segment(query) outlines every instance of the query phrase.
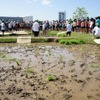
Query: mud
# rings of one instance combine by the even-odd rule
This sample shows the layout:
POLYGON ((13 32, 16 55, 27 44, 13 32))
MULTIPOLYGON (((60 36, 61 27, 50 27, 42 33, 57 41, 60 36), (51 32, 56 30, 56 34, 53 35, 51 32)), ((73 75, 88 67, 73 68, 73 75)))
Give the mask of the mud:
POLYGON ((0 44, 0 100, 100 100, 100 46, 90 45, 72 45, 68 46, 55 44, 50 43, 52 44, 33 44, 25 46, 26 45, 8 44, 0 44), (48 80, 49 75, 51 75, 55 78, 52 81, 48 80))

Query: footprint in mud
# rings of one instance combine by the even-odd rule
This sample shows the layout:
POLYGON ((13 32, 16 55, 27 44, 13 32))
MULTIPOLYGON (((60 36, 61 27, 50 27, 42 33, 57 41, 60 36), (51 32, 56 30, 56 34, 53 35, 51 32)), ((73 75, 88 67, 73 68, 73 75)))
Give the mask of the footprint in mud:
POLYGON ((92 99, 94 98, 92 96, 87 94, 87 97, 89 100, 92 99))
POLYGON ((33 94, 26 92, 25 92, 21 94, 22 95, 20 96, 26 98, 24 97, 29 97, 33 94))
POLYGON ((80 64, 80 66, 81 68, 85 66, 87 64, 84 62, 80 64))
POLYGON ((19 94, 23 91, 23 89, 15 87, 16 86, 12 85, 10 86, 6 89, 6 93, 9 94, 9 95, 14 93, 19 94))

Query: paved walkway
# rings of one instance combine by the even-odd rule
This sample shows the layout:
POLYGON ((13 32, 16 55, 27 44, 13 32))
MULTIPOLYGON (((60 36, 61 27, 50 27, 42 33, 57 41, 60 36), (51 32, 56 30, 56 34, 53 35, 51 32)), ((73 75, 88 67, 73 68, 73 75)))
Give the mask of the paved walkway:
POLYGON ((95 42, 98 44, 100 44, 100 39, 94 39, 94 43, 95 42))
MULTIPOLYGON (((28 33, 24 31, 14 31, 10 32, 6 32, 3 34, 7 35, 14 34, 21 35, 19 34, 27 35, 28 33)), ((0 32, 0 35, 2 35, 2 32, 0 32)))

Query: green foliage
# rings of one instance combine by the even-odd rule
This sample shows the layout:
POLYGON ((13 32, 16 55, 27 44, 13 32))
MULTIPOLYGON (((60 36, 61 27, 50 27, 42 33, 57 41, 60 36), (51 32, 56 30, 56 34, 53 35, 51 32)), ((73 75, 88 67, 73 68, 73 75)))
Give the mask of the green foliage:
POLYGON ((88 14, 85 8, 83 7, 77 7, 74 13, 73 14, 73 19, 80 19, 85 18, 89 15, 88 14))
POLYGON ((100 36, 97 36, 94 38, 99 39, 100 39, 100 36))
POLYGON ((4 53, 0 52, 0 58, 5 58, 6 56, 4 53))
POLYGON ((52 37, 56 36, 58 31, 48 31, 47 34, 47 36, 52 37))
POLYGON ((55 79, 56 78, 52 75, 48 75, 47 80, 50 81, 54 81, 55 79))
POLYGON ((95 68, 100 68, 100 65, 99 65, 94 62, 93 61, 90 65, 90 67, 95 68))
POLYGON ((0 57, 4 59, 5 60, 10 61, 12 61, 17 62, 15 63, 19 66, 21 62, 21 61, 15 58, 11 58, 6 56, 4 53, 0 53, 0 57))
POLYGON ((18 66, 21 64, 21 61, 17 59, 12 60, 15 61, 18 66))
POLYGON ((61 35, 60 33, 56 35, 59 37, 66 37, 66 33, 62 33, 61 35))
POLYGON ((63 39, 59 41, 59 43, 68 45, 73 44, 83 44, 86 43, 82 40, 81 40, 69 39, 71 40, 67 39, 69 40, 63 39))
POLYGON ((59 40, 60 45, 61 44, 65 44, 66 42, 66 40, 62 39, 63 40, 59 40))
POLYGON ((2 37, 4 38, 0 38, 0 43, 16 43, 17 42, 17 38, 8 38, 2 37))
MULTIPOLYGON (((52 42, 60 42, 62 44, 66 44, 64 43, 68 44, 72 44, 70 41, 65 41, 68 40, 80 40, 81 43, 86 42, 84 43, 91 44, 96 44, 93 40, 95 39, 91 37, 93 36, 90 34, 84 34, 80 32, 81 33, 77 32, 79 33, 73 32, 72 33, 70 37, 66 37, 60 36, 62 37, 56 37, 58 32, 59 31, 48 31, 47 35, 48 33, 49 35, 48 36, 50 37, 32 37, 31 42, 33 43, 37 43, 52 42), (53 37, 54 36, 57 38, 53 38, 52 35, 53 33, 53 37)), ((17 37, 16 36, 14 37, 7 37, 3 36, 5 37, 0 37, 0 43, 17 43, 17 37)), ((73 44, 77 44, 79 44, 77 42, 73 44)), ((65 33, 66 35, 66 32, 65 33)))
POLYGON ((15 63, 19 66, 21 63, 21 61, 15 58, 10 58, 5 56, 6 57, 2 59, 6 60, 11 61, 17 62, 15 63))
POLYGON ((27 67, 25 70, 25 72, 29 73, 33 73, 34 71, 32 67, 27 67))

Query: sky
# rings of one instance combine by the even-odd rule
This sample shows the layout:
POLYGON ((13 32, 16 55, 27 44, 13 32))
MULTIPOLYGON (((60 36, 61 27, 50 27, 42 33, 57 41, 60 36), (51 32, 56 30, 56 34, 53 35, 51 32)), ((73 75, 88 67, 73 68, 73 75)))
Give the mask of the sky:
POLYGON ((76 8, 79 7, 84 7, 88 13, 88 16, 91 17, 95 17, 100 15, 100 0, 1 0, 0 3, 0 16, 5 16, 18 17, 33 16, 33 19, 36 20, 36 19, 41 20, 58 20, 58 12, 66 11, 66 19, 72 18, 73 14, 74 11, 75 13, 76 8))

